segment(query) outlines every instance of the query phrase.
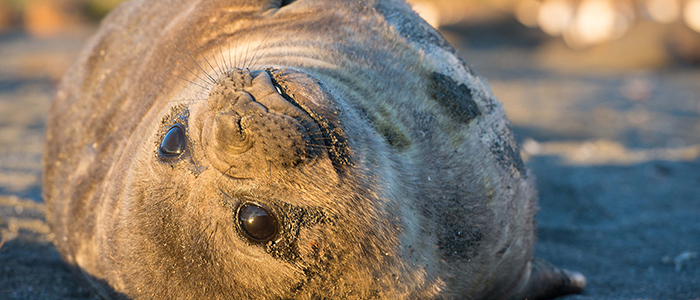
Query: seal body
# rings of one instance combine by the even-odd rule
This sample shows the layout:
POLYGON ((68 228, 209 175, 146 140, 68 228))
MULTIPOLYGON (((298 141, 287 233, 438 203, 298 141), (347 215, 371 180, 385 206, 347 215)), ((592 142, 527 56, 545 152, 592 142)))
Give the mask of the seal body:
POLYGON ((56 245, 66 262, 76 268, 105 298, 178 299, 534 299, 581 291, 586 282, 580 274, 559 269, 532 257, 536 195, 531 176, 523 164, 503 110, 488 89, 438 33, 401 1, 189 1, 134 1, 124 4, 108 16, 64 79, 50 112, 44 163, 44 192, 56 245))

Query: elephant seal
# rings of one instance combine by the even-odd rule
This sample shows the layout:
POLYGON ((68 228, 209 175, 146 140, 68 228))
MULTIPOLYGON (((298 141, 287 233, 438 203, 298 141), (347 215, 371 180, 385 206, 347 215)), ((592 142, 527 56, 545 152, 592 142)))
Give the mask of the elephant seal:
POLYGON ((169 299, 539 299, 582 291, 586 279, 579 273, 562 270, 534 257, 536 194, 531 177, 522 161, 502 109, 485 84, 460 58, 446 41, 401 1, 249 0, 137 0, 121 5, 107 17, 62 82, 50 112, 44 161, 44 194, 56 245, 65 260, 106 298, 169 299))

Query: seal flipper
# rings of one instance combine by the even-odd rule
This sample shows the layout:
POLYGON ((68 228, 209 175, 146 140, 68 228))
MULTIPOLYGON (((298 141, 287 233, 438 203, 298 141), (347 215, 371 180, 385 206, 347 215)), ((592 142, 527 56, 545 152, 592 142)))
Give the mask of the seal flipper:
POLYGON ((543 259, 535 257, 531 260, 530 269, 530 275, 526 282, 516 290, 517 291, 508 298, 510 300, 539 300, 550 299, 565 295, 581 293, 587 285, 587 281, 584 275, 578 272, 560 269, 543 259))

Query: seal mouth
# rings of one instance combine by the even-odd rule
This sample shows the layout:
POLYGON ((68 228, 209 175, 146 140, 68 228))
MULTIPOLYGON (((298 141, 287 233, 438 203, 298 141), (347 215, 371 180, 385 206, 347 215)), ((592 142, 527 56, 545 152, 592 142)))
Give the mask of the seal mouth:
POLYGON ((304 89, 295 90, 295 82, 288 82, 281 76, 285 71, 271 69, 252 71, 245 69, 233 69, 219 77, 213 85, 208 96, 202 134, 202 143, 210 162, 219 170, 228 176, 248 178, 252 170, 292 167, 310 162, 327 154, 336 166, 340 166, 337 153, 342 153, 338 148, 340 140, 345 147, 344 139, 325 117, 295 99, 292 95, 297 92, 304 95, 304 89))

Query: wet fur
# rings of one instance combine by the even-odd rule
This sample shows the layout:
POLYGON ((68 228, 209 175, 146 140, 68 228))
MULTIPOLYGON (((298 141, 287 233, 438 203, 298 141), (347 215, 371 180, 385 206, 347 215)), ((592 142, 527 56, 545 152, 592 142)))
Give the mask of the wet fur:
POLYGON ((530 173, 524 168, 503 110, 485 85, 436 31, 424 22, 401 1, 297 1, 292 3, 241 1, 172 1, 135 1, 122 5, 106 18, 64 80, 51 109, 44 162, 44 189, 56 245, 66 261, 86 274, 105 297, 221 299, 268 298, 504 299, 515 295, 528 283, 534 242, 536 195, 530 173), (330 141, 326 131, 319 157, 297 165, 265 166, 254 180, 238 180, 209 165, 202 151, 198 112, 207 102, 211 87, 233 67, 268 68, 279 87, 288 91, 297 105, 322 116, 341 138, 330 141), (289 243, 271 247, 251 244, 237 231, 232 212, 241 201, 264 201, 279 208, 289 224, 289 243), (188 134, 192 148, 184 158, 174 163, 159 163, 155 150, 168 127, 183 118, 191 122, 188 134), (310 75, 295 79, 293 70, 310 75))

